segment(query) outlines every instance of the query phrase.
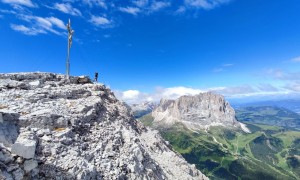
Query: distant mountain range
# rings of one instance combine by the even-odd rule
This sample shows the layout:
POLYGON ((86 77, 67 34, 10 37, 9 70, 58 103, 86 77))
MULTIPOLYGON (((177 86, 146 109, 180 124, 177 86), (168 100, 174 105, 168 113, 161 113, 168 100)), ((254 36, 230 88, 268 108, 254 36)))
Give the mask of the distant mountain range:
POLYGON ((157 107, 157 103, 151 102, 144 102, 139 104, 134 104, 128 105, 131 107, 133 114, 135 118, 139 118, 145 115, 150 113, 157 107))
POLYGON ((235 103, 231 105, 236 109, 244 107, 251 107, 255 106, 259 107, 264 106, 282 107, 300 114, 300 99, 289 99, 285 100, 278 100, 260 101, 248 103, 235 103))
POLYGON ((291 128, 300 128, 300 115, 288 109, 274 106, 250 106, 246 107, 241 107, 236 109, 236 117, 237 117, 239 121, 246 122, 261 124, 271 125, 276 126, 281 126, 291 128))

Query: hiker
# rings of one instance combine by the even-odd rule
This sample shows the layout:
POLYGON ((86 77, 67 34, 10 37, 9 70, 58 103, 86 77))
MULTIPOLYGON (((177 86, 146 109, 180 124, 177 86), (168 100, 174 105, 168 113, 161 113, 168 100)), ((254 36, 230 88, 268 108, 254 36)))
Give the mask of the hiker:
POLYGON ((97 82, 98 82, 98 72, 95 72, 95 74, 94 81, 97 82))

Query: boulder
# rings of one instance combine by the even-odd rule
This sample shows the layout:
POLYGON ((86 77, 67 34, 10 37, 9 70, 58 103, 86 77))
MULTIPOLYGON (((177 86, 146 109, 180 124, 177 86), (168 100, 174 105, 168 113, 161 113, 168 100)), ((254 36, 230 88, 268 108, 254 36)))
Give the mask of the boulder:
POLYGON ((91 83, 91 81, 89 77, 87 76, 79 76, 77 79, 77 83, 80 84, 84 84, 91 83))
POLYGON ((26 160, 24 163, 24 170, 27 172, 29 172, 38 166, 38 164, 36 160, 30 159, 32 160, 26 160))
POLYGON ((25 138, 27 137, 19 136, 14 144, 13 144, 11 152, 26 159, 30 159, 34 157, 35 156, 36 142, 35 140, 27 139, 25 138))

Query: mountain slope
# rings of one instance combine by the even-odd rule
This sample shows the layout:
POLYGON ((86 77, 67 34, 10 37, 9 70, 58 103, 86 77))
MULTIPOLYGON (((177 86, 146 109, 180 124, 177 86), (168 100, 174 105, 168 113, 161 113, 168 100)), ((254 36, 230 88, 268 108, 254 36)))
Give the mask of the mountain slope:
POLYGON ((131 104, 130 106, 133 112, 133 114, 135 118, 139 118, 145 115, 150 113, 155 109, 157 105, 155 103, 149 102, 142 102, 144 103, 136 104, 131 104))
MULTIPOLYGON (((206 132, 201 130, 196 132, 188 129, 182 124, 179 123, 169 128, 158 129, 164 139, 170 142, 174 150, 180 153, 190 163, 195 164, 198 169, 211 179, 249 179, 262 180, 266 179, 271 180, 293 180, 300 178, 298 171, 300 169, 298 156, 300 149, 296 144, 300 139, 300 132, 287 130, 279 127, 271 126, 267 126, 247 123, 247 127, 251 130, 252 133, 245 133, 240 130, 229 129, 222 127, 212 127, 206 132)), ((141 118, 142 123, 151 120, 151 115, 141 118)))
POLYGON ((294 112, 284 108, 275 107, 271 106, 250 106, 248 107, 237 108, 236 111, 236 116, 240 121, 244 122, 248 122, 262 124, 270 125, 287 127, 292 128, 300 128, 300 115, 294 112))
POLYGON ((48 73, 19 73, 17 74, 0 74, 0 175, 0 179, 122 179, 208 179, 193 166, 188 164, 180 155, 170 150, 168 145, 157 132, 146 128, 134 119, 127 107, 116 99, 112 92, 103 85, 97 84, 91 84, 89 79, 85 77, 72 77, 67 81, 64 76, 48 73))
POLYGON ((211 95, 206 93, 206 98, 198 96, 202 98, 190 98, 182 97, 184 100, 167 101, 163 100, 156 110, 152 113, 142 117, 139 120, 146 125, 158 129, 165 140, 169 141, 173 148, 182 155, 189 163, 196 164, 196 167, 212 179, 251 179, 286 180, 299 179, 299 148, 296 144, 300 139, 300 131, 295 131, 281 127, 255 124, 247 122, 245 126, 250 130, 246 133, 241 126, 235 126, 238 122, 234 117, 234 110, 228 105, 224 106, 229 109, 221 112, 216 108, 225 103, 221 100, 209 100, 211 95), (212 118, 211 113, 219 113, 212 118), (203 116, 207 114, 206 118, 196 119, 203 116), (189 121, 194 122, 193 126, 190 125, 189 121), (230 113, 225 116, 226 111, 230 113), (157 117, 161 118, 157 122, 157 117), (184 120, 181 120, 182 116, 184 120))

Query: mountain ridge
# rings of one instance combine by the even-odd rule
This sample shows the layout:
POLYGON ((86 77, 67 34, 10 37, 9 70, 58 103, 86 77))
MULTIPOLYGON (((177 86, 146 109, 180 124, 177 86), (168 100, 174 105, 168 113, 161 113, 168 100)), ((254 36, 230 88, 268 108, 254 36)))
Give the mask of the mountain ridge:
POLYGON ((65 80, 65 76, 51 73, 13 73, 9 74, 0 74, 0 135, 0 159, 0 179, 62 179, 180 179, 207 179, 207 177, 197 170, 194 165, 189 164, 178 154, 169 149, 168 143, 164 141, 158 133, 145 127, 134 119, 130 111, 124 104, 117 100, 112 92, 102 84, 93 84, 88 77, 71 77, 65 80))

